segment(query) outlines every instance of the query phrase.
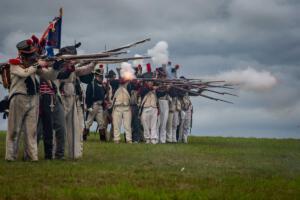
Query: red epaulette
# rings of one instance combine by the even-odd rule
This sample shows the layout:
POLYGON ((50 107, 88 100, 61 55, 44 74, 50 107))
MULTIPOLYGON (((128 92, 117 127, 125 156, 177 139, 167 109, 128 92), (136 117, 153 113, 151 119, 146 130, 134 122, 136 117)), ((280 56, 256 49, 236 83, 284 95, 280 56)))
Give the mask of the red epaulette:
POLYGON ((14 65, 21 65, 22 63, 20 59, 18 58, 14 58, 16 59, 9 59, 9 64, 14 65))

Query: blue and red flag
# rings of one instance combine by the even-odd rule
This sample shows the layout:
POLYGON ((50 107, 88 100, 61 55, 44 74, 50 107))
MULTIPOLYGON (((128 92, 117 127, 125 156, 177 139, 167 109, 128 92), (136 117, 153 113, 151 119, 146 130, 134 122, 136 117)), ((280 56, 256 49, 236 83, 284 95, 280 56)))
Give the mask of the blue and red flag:
POLYGON ((47 51, 47 55, 50 57, 54 56, 54 52, 53 49, 55 48, 60 49, 61 45, 61 39, 62 21, 62 8, 60 8, 60 13, 59 17, 55 17, 49 24, 43 34, 39 40, 39 43, 40 47, 47 51))
POLYGON ((55 48, 60 49, 61 45, 61 33, 62 23, 62 19, 61 17, 57 17, 52 21, 54 21, 53 25, 54 26, 49 29, 48 35, 47 44, 53 48, 55 48))

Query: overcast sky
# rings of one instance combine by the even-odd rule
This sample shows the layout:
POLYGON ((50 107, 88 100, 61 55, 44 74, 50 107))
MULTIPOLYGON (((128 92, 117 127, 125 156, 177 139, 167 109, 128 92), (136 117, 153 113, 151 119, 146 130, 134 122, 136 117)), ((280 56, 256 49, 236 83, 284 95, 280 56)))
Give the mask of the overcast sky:
MULTIPOLYGON (((300 1, 296 0, 191 0, 184 1, 170 0, 154 0, 150 1, 132 0, 113 0, 109 1, 93 0, 52 1, 16 0, 0 0, 0 62, 4 62, 8 58, 16 56, 15 44, 19 41, 25 39, 34 33, 40 36, 50 20, 57 14, 60 7, 64 8, 62 39, 64 45, 73 44, 75 40, 82 42, 81 52, 89 53, 103 50, 105 45, 109 47, 117 47, 144 38, 151 37, 152 41, 131 50, 131 55, 137 54, 144 54, 159 41, 164 41, 168 42, 170 59, 175 63, 181 64, 180 74, 190 77, 216 76, 228 73, 250 69, 258 73, 267 73, 276 79, 276 84, 267 89, 257 90, 242 88, 236 91, 240 98, 224 97, 235 102, 233 105, 210 101, 199 97, 193 99, 194 105, 193 134, 244 137, 287 137, 300 138, 300 82, 300 1)), ((0 127, 5 128, 7 122, 2 120, 0 127)), ((2 88, 1 97, 5 94, 2 88)))

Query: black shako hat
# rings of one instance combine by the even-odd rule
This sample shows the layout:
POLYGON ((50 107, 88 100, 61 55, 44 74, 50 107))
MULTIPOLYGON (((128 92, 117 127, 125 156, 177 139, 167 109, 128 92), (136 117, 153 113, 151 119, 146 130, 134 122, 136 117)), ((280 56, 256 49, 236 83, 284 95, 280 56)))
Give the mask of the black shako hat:
POLYGON ((33 44, 32 40, 28 39, 30 40, 24 40, 20 42, 16 45, 16 47, 21 54, 26 55, 31 55, 36 52, 37 49, 33 46, 33 44))
POLYGON ((81 43, 79 42, 72 46, 67 46, 60 48, 58 54, 55 56, 68 55, 77 55, 77 47, 78 49, 81 45, 81 43))
POLYGON ((108 78, 112 78, 117 75, 116 74, 113 70, 112 70, 109 70, 109 71, 106 77, 108 78))

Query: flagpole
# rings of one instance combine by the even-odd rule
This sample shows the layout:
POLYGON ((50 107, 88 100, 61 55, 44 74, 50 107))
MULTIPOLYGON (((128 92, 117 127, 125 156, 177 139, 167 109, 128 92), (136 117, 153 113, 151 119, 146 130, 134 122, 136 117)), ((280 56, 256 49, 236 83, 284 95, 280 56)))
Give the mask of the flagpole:
MULTIPOLYGON (((40 42, 46 39, 47 35, 48 37, 49 30, 52 30, 55 26, 55 25, 58 20, 57 18, 54 22, 54 20, 50 22, 49 23, 49 24, 43 33, 39 41, 40 42)), ((62 19, 63 14, 63 10, 62 6, 59 10, 59 19, 62 19)))
MULTIPOLYGON (((108 74, 108 64, 106 64, 106 74, 108 74)), ((105 46, 105 53, 107 49, 106 43, 105 46)))

